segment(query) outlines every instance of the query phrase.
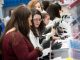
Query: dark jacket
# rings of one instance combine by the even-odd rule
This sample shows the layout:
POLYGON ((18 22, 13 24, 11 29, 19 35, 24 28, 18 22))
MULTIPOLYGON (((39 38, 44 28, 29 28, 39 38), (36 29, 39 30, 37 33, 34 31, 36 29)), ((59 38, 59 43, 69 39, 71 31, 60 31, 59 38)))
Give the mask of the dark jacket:
POLYGON ((20 32, 11 32, 9 33, 4 36, 2 45, 3 51, 3 60, 37 60, 38 57, 40 52, 39 51, 38 49, 34 49, 33 45, 31 43, 28 39, 29 38, 24 37, 20 32))

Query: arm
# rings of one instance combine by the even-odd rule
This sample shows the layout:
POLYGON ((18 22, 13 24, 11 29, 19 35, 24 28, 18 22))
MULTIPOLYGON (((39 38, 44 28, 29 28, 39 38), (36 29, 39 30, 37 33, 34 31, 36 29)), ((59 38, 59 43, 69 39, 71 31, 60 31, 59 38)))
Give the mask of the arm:
POLYGON ((28 39, 26 39, 26 42, 25 39, 20 36, 19 34, 15 34, 13 39, 13 37, 11 38, 12 48, 13 49, 14 53, 18 59, 18 60, 36 60, 39 55, 40 52, 39 49, 33 49, 31 44, 29 43, 29 41, 27 41, 28 39), (32 49, 32 51, 29 50, 32 49), (31 46, 30 45, 31 45, 31 46))

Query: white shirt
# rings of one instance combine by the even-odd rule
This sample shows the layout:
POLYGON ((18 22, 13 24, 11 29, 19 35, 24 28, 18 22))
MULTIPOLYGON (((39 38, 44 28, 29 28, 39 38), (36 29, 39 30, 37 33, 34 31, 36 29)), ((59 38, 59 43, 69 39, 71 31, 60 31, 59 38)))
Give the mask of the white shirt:
POLYGON ((29 36, 30 40, 34 47, 34 48, 39 47, 41 49, 43 49, 39 42, 39 37, 35 37, 32 31, 30 30, 29 36))

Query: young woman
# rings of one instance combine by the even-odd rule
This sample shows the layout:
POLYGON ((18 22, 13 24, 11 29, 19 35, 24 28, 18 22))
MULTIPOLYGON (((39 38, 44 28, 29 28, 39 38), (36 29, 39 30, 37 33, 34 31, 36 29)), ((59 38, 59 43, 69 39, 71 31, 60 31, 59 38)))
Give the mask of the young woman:
POLYGON ((46 12, 44 13, 42 13, 44 24, 45 22, 45 26, 49 25, 47 24, 52 24, 53 23, 51 19, 50 21, 50 15, 46 12))
POLYGON ((50 1, 45 1, 47 0, 43 1, 42 2, 43 8, 46 12, 46 10, 50 4, 50 1))
POLYGON ((11 15, 11 19, 9 23, 7 24, 10 24, 5 27, 7 28, 2 38, 2 44, 3 56, 3 60, 37 60, 37 58, 41 55, 41 51, 38 47, 34 48, 34 46, 32 42, 29 38, 30 27, 31 23, 32 17, 31 11, 27 8, 25 7, 27 6, 21 6, 17 7, 14 11, 12 17, 11 15))
MULTIPOLYGON (((53 36, 55 31, 53 31, 50 33, 49 34, 46 33, 46 34, 44 34, 45 33, 46 28, 44 23, 43 20, 42 20, 43 18, 42 18, 42 14, 40 13, 40 11, 37 10, 37 9, 32 9, 32 26, 31 26, 31 34, 30 34, 30 40, 34 39, 35 40, 35 42, 33 41, 35 43, 36 42, 37 46, 38 46, 43 49, 44 47, 42 47, 43 45, 41 45, 41 44, 44 44, 42 42, 44 40, 44 42, 48 41, 49 38, 53 35, 53 36), (44 38, 43 35, 45 35, 44 38), (33 36, 31 37, 31 36, 33 36), (49 36, 51 36, 49 37, 49 36), (33 38, 32 37, 33 37, 33 38), (41 43, 41 44, 40 43, 41 43)), ((48 48, 50 44, 47 44, 48 45, 48 48)))
POLYGON ((36 9, 40 11, 41 13, 42 11, 42 4, 38 1, 40 0, 32 0, 27 4, 29 5, 27 5, 29 9, 35 8, 36 9))
MULTIPOLYGON (((39 36, 40 38, 45 30, 45 26, 42 19, 42 15, 41 12, 36 9, 32 9, 31 12, 32 10, 32 23, 31 30, 35 39, 36 41, 37 39, 36 43, 38 40, 38 45, 39 43, 39 36)), ((32 35, 32 34, 31 33, 31 35, 32 35)))
POLYGON ((61 8, 61 6, 57 3, 53 4, 50 4, 46 11, 48 11, 46 12, 50 15, 50 19, 53 20, 57 17, 57 18, 61 18, 60 14, 61 8))
POLYGON ((52 27, 56 26, 57 29, 57 27, 59 28, 55 31, 57 31, 57 36, 58 34, 61 38, 61 35, 65 32, 63 30, 67 31, 67 26, 64 27, 64 25, 68 24, 62 20, 61 16, 62 12, 61 13, 62 9, 61 6, 57 3, 54 4, 52 4, 47 8, 46 12, 47 10, 47 12, 50 16, 50 19, 54 22, 52 24, 48 24, 46 27, 49 29, 52 27), (56 24, 57 23, 59 24, 56 24))

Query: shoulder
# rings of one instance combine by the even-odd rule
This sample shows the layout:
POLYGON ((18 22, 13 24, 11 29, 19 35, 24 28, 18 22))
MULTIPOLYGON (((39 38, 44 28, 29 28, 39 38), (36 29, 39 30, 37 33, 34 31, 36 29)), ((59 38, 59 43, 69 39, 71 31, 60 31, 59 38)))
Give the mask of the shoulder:
POLYGON ((24 37, 19 31, 15 31, 15 29, 13 28, 11 29, 5 34, 4 39, 7 39, 12 42, 12 44, 16 46, 22 42, 24 42, 24 38, 25 39, 27 40, 28 39, 24 37))
POLYGON ((6 32, 6 35, 16 30, 16 28, 14 27, 12 28, 6 32))
POLYGON ((4 34, 4 39, 8 39, 12 38, 11 35, 12 37, 12 33, 14 33, 15 29, 16 28, 13 28, 9 30, 4 34))

